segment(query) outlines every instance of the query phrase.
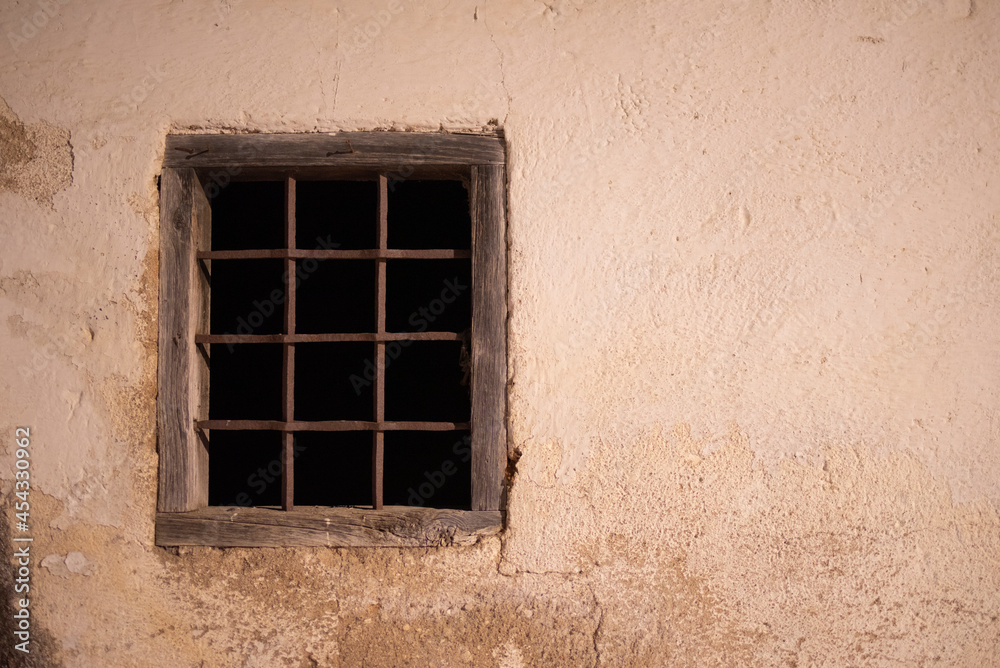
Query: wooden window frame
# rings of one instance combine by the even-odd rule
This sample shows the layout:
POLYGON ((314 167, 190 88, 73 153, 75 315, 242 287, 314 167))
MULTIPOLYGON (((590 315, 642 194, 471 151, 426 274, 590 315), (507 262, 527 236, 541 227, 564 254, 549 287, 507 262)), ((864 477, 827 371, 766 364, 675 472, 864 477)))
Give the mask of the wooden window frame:
MULTIPOLYGON (((467 545, 503 530, 505 500, 507 351, 506 192, 503 135, 479 135, 379 132, 353 132, 333 134, 168 135, 160 184, 160 270, 157 422, 158 426, 159 488, 155 528, 156 545, 383 547, 467 545), (382 508, 299 507, 288 509, 208 506, 208 453, 206 439, 195 423, 208 419, 208 346, 196 343, 195 335, 209 333, 209 272, 196 253, 211 246, 211 209, 205 188, 224 187, 229 180, 291 179, 468 179, 472 225, 471 431, 472 509, 467 511, 390 505, 382 508)), ((291 447, 283 447, 283 457, 291 457, 291 447)))

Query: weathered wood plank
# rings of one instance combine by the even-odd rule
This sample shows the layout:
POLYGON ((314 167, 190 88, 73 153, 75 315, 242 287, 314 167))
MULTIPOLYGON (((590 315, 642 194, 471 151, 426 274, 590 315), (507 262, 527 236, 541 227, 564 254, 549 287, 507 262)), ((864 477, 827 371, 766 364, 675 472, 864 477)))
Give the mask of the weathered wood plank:
POLYGON ((507 458, 505 421, 507 365, 506 334, 507 305, 506 218, 505 176, 503 166, 488 165, 472 167, 473 256, 472 261, 473 310, 472 315, 472 510, 491 511, 500 509, 507 458))
MULTIPOLYGON (((372 507, 377 510, 382 510, 384 502, 384 432, 379 430, 373 434, 372 455, 372 507)), ((376 369, 373 391, 373 409, 375 422, 384 423, 386 368, 386 343, 379 341, 374 345, 374 356, 376 369)), ((378 197, 376 211, 376 220, 378 248, 381 252, 387 250, 388 179, 384 173, 378 176, 378 197)), ((385 259, 380 259, 377 264, 375 318, 376 322, 376 332, 383 335, 386 331, 387 291, 387 268, 385 259)))
POLYGON ((155 544, 162 546, 185 545, 207 545, 221 547, 257 546, 262 547, 313 546, 334 547, 406 547, 468 545, 502 530, 503 516, 499 510, 482 512, 394 506, 377 510, 353 508, 300 507, 288 512, 269 508, 208 507, 185 513, 157 513, 155 544))
MULTIPOLYGON (((211 248, 212 228, 212 217, 211 204, 193 170, 185 170, 185 177, 190 183, 194 219, 192 237, 191 259, 193 279, 192 311, 188 334, 189 349, 193 363, 191 378, 192 417, 196 420, 209 418, 210 383, 210 356, 195 354, 197 347, 194 337, 197 333, 210 332, 211 296, 210 261, 208 265, 208 275, 202 269, 203 265, 196 259, 198 251, 211 248)), ((193 501, 200 507, 208 503, 209 454, 207 444, 196 431, 190 422, 184 426, 189 435, 189 457, 188 461, 192 474, 191 478, 194 492, 193 501)))
POLYGON ((503 138, 495 135, 465 135, 438 133, 375 132, 352 132, 331 134, 237 134, 167 135, 164 167, 221 168, 282 168, 335 166, 354 167, 371 167, 397 171, 402 178, 410 178, 409 168, 422 165, 449 165, 502 164, 504 160, 503 138))
POLYGON ((193 428, 195 419, 207 415, 207 372, 203 358, 197 353, 193 336, 196 328, 207 326, 208 295, 204 277, 197 265, 195 242, 210 234, 210 208, 193 170, 164 169, 161 176, 160 237, 158 385, 157 418, 160 479, 158 509, 166 512, 187 511, 207 504, 207 450, 193 428))
MULTIPOLYGON (((294 506, 294 457, 293 453, 294 435, 289 431, 282 435, 281 505, 283 510, 290 511, 294 506)), ((295 345, 286 340, 283 344, 282 392, 283 400, 283 421, 290 422, 294 420, 295 345)), ((296 331, 296 259, 286 258, 284 264, 287 291, 284 303, 284 334, 294 335, 296 331)), ((285 179, 285 245, 288 250, 294 249, 296 245, 296 180, 290 177, 285 179)))
POLYGON ((314 166, 270 166, 266 167, 242 166, 214 166, 198 167, 197 171, 210 197, 221 190, 220 184, 230 182, 281 181, 290 175, 301 181, 321 180, 372 181, 377 179, 379 175, 389 170, 390 183, 399 180, 468 180, 469 164, 433 164, 423 163, 403 165, 395 164, 379 166, 322 165, 314 166))

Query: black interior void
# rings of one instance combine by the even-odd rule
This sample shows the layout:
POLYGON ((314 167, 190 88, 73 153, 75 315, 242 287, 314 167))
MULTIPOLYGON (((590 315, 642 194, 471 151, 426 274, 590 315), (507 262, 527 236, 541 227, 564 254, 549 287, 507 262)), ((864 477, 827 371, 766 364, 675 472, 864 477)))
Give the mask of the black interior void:
POLYGON ((284 320, 284 303, 286 296, 283 261, 279 259, 234 259, 232 260, 211 260, 211 334, 276 334, 283 332, 284 320))
POLYGON ((280 504, 281 478, 281 433, 273 431, 239 431, 213 430, 210 435, 209 458, 209 504, 215 506, 272 506, 280 504))
POLYGON ((409 260, 400 259, 387 261, 387 298, 386 327, 388 331, 395 332, 427 331, 462 332, 471 326, 471 261, 467 259, 429 260, 425 259, 409 260))
POLYGON ((297 261, 296 328, 297 333, 339 333, 372 332, 375 327, 375 300, 376 262, 372 260, 347 260, 343 259, 323 260, 306 259, 297 261))
POLYGON ((209 418, 215 420, 280 420, 282 395, 282 345, 270 343, 250 344, 212 344, 210 348, 211 356, 209 392, 209 418))
POLYGON ((385 417, 391 421, 430 421, 465 422, 469 420, 471 411, 467 377, 468 361, 467 349, 464 343, 459 341, 405 341, 386 344, 386 359, 385 417))
POLYGON ((468 194, 462 181, 440 181, 400 180, 390 182, 388 195, 387 238, 389 248, 408 249, 469 249, 471 245, 471 224, 468 194))
POLYGON ((296 247, 303 249, 368 249, 377 247, 377 209, 378 187, 375 181, 298 181, 296 185, 296 247))
POLYGON ((281 248, 286 246, 284 238, 284 183, 280 181, 251 181, 235 182, 223 177, 220 172, 216 181, 209 179, 206 185, 206 193, 213 196, 209 198, 212 211, 212 250, 235 250, 281 248))
POLYGON ((295 419, 307 421, 350 420, 370 421, 374 419, 373 397, 375 344, 367 342, 347 342, 343 343, 312 343, 295 345, 295 419))
POLYGON ((294 504, 299 505, 313 505, 320 506, 371 505, 371 498, 373 432, 352 431, 348 432, 301 432, 296 434, 293 446, 294 462, 294 504))
MULTIPOLYGON (((458 341, 390 341, 385 343, 385 421, 469 422, 470 415, 468 331, 471 325, 471 260, 463 259, 388 259, 386 325, 388 332, 452 332, 462 335, 458 341)), ((467 509, 472 501, 469 431, 386 431, 384 437, 384 504, 467 509)), ((354 342, 299 342, 294 344, 294 421, 375 420, 376 342, 354 342)), ((339 334, 376 332, 376 261, 372 259, 299 259, 296 263, 296 334, 339 334)), ((351 431, 299 431, 294 434, 294 501, 297 506, 371 505, 373 431, 351 431)), ((278 343, 216 343, 206 346, 210 359, 210 420, 282 420, 282 345, 278 343)), ((211 260, 211 334, 283 334, 287 281, 282 259, 211 260)), ((394 180, 389 185, 388 246, 398 249, 470 249, 471 235, 468 194, 461 181, 394 180)), ((377 247, 377 183, 370 181, 296 183, 297 248, 366 249, 377 247)), ((281 486, 281 432, 212 430, 209 435, 210 504, 278 506, 281 486)), ((284 248, 284 182, 240 182, 213 189, 213 250, 284 248)))
POLYGON ((386 505, 402 505, 438 508, 471 509, 471 452, 468 431, 422 432, 399 431, 385 433, 384 470, 384 501, 386 505))

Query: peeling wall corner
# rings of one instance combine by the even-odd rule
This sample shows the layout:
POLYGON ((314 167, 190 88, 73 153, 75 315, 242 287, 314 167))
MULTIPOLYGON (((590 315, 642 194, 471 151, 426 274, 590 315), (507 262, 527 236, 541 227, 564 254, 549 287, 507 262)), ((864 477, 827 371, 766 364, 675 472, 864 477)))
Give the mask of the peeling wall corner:
POLYGON ((4 100, 0 97, 0 190, 9 190, 45 206, 52 207, 54 194, 72 185, 73 158, 69 132, 43 122, 25 126, 4 100))

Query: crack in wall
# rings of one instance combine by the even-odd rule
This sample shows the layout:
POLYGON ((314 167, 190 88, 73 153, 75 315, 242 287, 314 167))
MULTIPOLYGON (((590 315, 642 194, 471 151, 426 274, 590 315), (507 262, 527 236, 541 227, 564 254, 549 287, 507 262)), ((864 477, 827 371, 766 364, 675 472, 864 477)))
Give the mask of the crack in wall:
POLYGON ((595 668, 599 667, 601 660, 601 655, 599 645, 599 639, 604 617, 604 612, 591 582, 586 582, 587 585, 590 590, 593 601, 593 605, 595 610, 598 614, 597 624, 592 635, 593 645, 595 656, 595 668))
MULTIPOLYGON (((497 43, 492 29, 490 28, 488 19, 484 17, 483 21, 491 41, 498 54, 498 65, 500 73, 501 85, 507 101, 507 109, 504 116, 502 127, 506 127, 512 104, 512 97, 506 83, 505 64, 504 53, 497 43)), ((478 18, 478 7, 475 14, 478 18)))
MULTIPOLYGON (((333 95, 333 99, 330 111, 330 118, 336 118, 336 105, 339 93, 339 88, 343 66, 343 59, 338 55, 334 90, 333 95)), ((335 45, 334 52, 340 55, 340 38, 342 17, 339 9, 336 9, 337 21, 335 31, 335 45)))

